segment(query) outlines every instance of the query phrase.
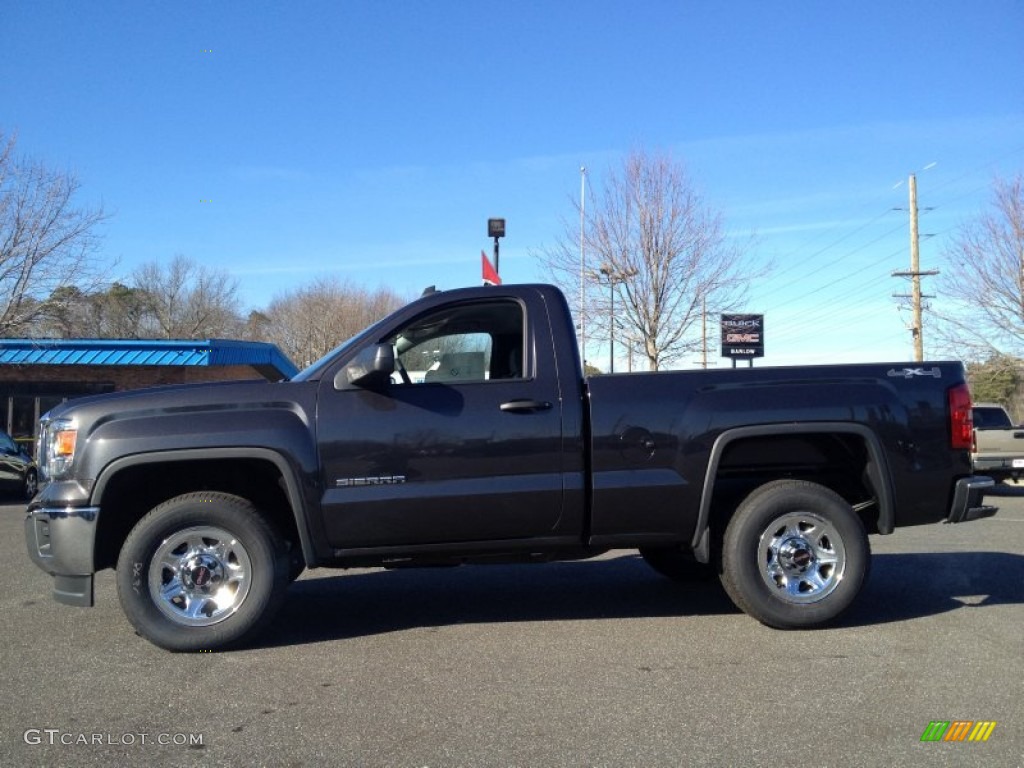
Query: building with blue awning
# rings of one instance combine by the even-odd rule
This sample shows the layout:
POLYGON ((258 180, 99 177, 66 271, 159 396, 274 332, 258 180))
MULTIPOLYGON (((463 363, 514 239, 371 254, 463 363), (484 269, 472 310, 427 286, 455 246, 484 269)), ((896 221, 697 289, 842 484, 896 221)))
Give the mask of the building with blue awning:
POLYGON ((39 416, 66 399, 90 394, 172 384, 262 378, 273 381, 292 377, 298 370, 274 344, 223 339, 183 340, 37 339, 0 339, 0 423, 18 442, 27 443, 33 439, 39 416))

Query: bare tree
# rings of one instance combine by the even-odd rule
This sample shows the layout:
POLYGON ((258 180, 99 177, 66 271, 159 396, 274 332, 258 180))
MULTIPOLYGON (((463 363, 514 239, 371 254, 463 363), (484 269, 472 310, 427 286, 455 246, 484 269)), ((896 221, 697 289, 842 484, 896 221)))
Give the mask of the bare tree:
MULTIPOLYGON (((634 342, 652 370, 658 370, 700 347, 701 316, 731 311, 741 305, 750 279, 757 274, 748 267, 741 249, 727 242, 720 215, 709 208, 680 164, 668 155, 649 155, 639 150, 627 156, 620 170, 612 172, 594 201, 586 207, 582 273, 588 285, 584 318, 591 335, 598 333, 607 337, 613 329, 620 342, 634 342)), ((576 222, 566 221, 565 232, 553 247, 540 252, 538 257, 569 296, 578 295, 581 276, 579 229, 580 202, 576 202, 576 222)))
POLYGON ((144 329, 144 336, 188 339, 230 336, 240 333, 244 321, 240 320, 237 282, 225 272, 200 265, 184 256, 176 255, 167 266, 152 262, 143 265, 134 271, 131 278, 132 288, 144 295, 146 304, 146 315, 151 326, 144 329))
POLYGON ((263 314, 266 319, 267 340, 274 343, 299 366, 303 367, 318 359, 340 343, 405 303, 403 299, 388 289, 369 291, 333 277, 322 277, 307 286, 283 294, 275 298, 263 314))
POLYGON ((100 284, 107 270, 93 256, 98 244, 96 228, 106 217, 101 208, 82 208, 75 205, 74 198, 81 185, 72 173, 52 170, 41 163, 18 159, 14 154, 15 138, 0 135, 0 335, 17 334, 30 327, 35 320, 55 308, 55 303, 76 298, 72 289, 87 293, 100 284))
POLYGON ((989 211, 961 225, 943 252, 945 263, 939 285, 942 306, 933 310, 936 334, 940 344, 964 359, 980 361, 997 356, 1024 357, 1024 178, 1019 172, 1013 180, 995 179, 989 211))

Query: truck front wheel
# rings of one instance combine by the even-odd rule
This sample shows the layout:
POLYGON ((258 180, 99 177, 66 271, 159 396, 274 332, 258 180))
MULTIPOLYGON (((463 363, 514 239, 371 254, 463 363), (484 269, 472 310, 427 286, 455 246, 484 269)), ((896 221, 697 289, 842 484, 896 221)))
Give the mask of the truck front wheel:
POLYGON ((750 494, 738 507, 727 527, 723 541, 721 578, 724 588, 737 607, 768 626, 783 629, 808 628, 827 624, 838 617, 854 602, 868 574, 870 558, 869 542, 860 519, 844 499, 829 489, 814 483, 794 480, 780 480, 765 484, 750 494))
POLYGON ((267 625, 283 600, 289 577, 289 558, 284 545, 267 520, 246 499, 222 493, 202 492, 182 495, 156 506, 133 528, 121 550, 117 567, 117 583, 121 605, 130 622, 142 636, 166 650, 191 652, 217 650, 246 641, 267 625))
POLYGON ((641 557, 652 569, 661 575, 674 581, 685 583, 709 581, 716 575, 713 566, 699 562, 678 547, 646 547, 639 550, 641 557))

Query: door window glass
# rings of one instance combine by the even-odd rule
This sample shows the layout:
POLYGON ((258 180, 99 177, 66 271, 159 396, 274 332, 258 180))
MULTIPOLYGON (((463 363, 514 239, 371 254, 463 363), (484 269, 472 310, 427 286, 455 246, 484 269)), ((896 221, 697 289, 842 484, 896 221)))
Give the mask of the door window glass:
POLYGON ((493 379, 510 379, 523 378, 523 315, 521 306, 513 300, 451 306, 416 319, 388 340, 395 346, 397 367, 393 380, 402 384, 483 382, 493 379))

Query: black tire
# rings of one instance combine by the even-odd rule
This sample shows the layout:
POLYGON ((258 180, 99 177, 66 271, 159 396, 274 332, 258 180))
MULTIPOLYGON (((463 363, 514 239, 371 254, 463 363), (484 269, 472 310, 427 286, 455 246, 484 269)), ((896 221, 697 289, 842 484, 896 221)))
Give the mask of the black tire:
POLYGON ((707 581, 717 575, 712 565, 698 562, 690 555, 677 547, 651 547, 649 548, 640 548, 639 552, 646 563, 655 571, 665 577, 677 582, 688 583, 707 581))
POLYGON ((781 629, 809 628, 823 626, 837 619, 855 600, 867 577, 870 565, 870 548, 863 524, 847 502, 828 488, 806 481, 781 480, 768 483, 755 490, 737 508, 725 531, 722 554, 722 585, 737 607, 766 625, 781 629))
POLYGON ((283 541, 250 501, 224 493, 200 492, 181 495, 156 506, 132 529, 120 552, 116 575, 120 601, 125 614, 139 634, 165 650, 191 652, 220 650, 251 640, 267 625, 283 601, 288 582, 289 560, 283 541))
POLYGON ((30 468, 26 473, 23 488, 23 495, 26 500, 31 500, 38 493, 38 476, 36 470, 30 468))
POLYGON ((306 569, 306 563, 303 555, 298 545, 293 545, 288 552, 288 584, 292 583, 298 579, 306 569))

